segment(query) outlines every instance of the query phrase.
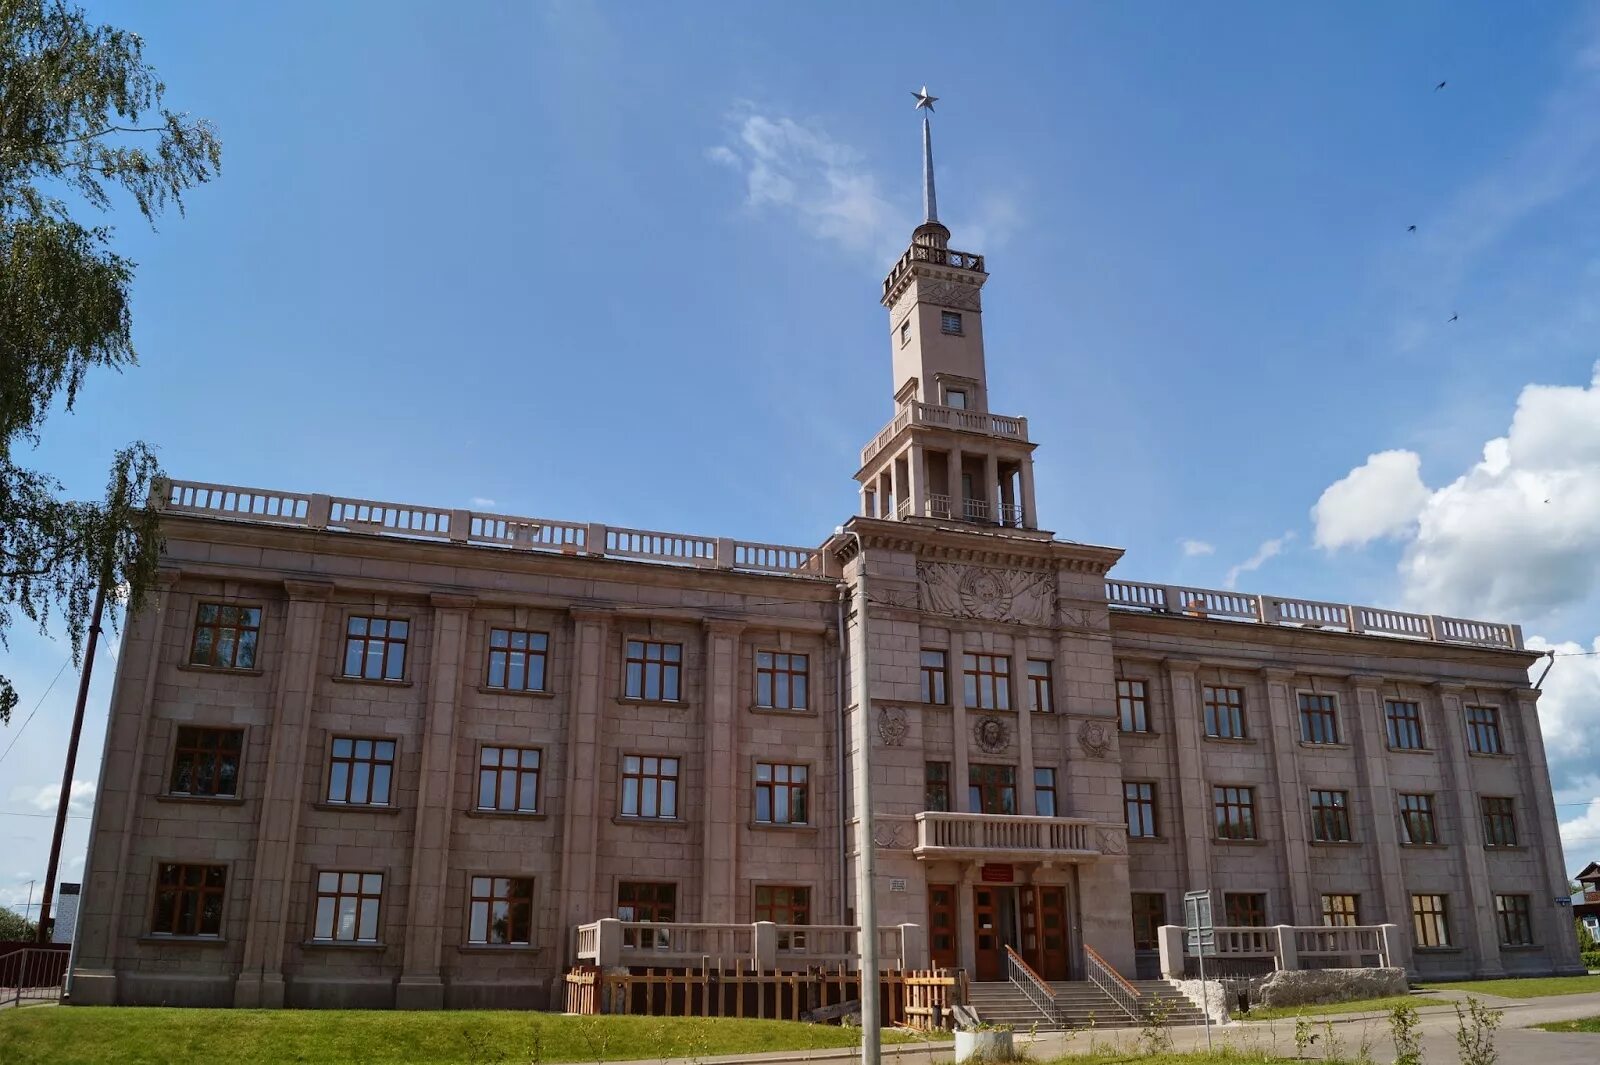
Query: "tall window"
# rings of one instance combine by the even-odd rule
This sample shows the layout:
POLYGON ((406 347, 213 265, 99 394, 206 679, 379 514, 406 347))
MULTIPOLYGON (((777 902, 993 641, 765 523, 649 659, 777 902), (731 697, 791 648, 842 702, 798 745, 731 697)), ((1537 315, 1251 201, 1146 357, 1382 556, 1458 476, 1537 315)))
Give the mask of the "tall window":
POLYGON ((373 680, 403 680, 409 628, 407 620, 365 616, 351 616, 348 620, 343 676, 373 680))
POLYGON ((1009 658, 999 655, 967 653, 963 655, 963 673, 965 697, 965 705, 970 708, 1007 710, 1011 708, 1009 679, 1009 658))
POLYGON ((1514 847, 1518 845, 1518 839, 1515 821, 1513 799, 1505 797, 1480 797, 1484 839, 1484 847, 1514 847))
POLYGON ((1303 742, 1323 744, 1336 744, 1340 742, 1337 712, 1337 699, 1333 694, 1322 693, 1300 692, 1298 696, 1301 728, 1301 738, 1303 742))
POLYGON ((198 607, 191 649, 190 664, 215 668, 248 670, 254 668, 261 616, 260 608, 234 606, 215 603, 203 603, 198 607))
POLYGON ((468 942, 474 944, 499 945, 529 945, 531 941, 531 922, 533 883, 531 878, 474 876, 470 882, 468 942))
POLYGON ((1118 679, 1116 683, 1119 714, 1119 729, 1124 732, 1149 732, 1146 682, 1142 680, 1128 680, 1118 679))
POLYGON ((1053 713, 1052 663, 1047 660, 1030 660, 1026 663, 1030 692, 1030 709, 1035 712, 1053 713))
POLYGON ((1468 746, 1471 752, 1482 754, 1504 754, 1500 725, 1498 708, 1488 706, 1469 706, 1465 708, 1468 746))
POLYGON ((1385 705, 1389 748, 1400 750, 1425 750, 1420 706, 1417 702, 1402 700, 1386 700, 1385 705))
POLYGON ((1431 796, 1420 794, 1400 794, 1398 798, 1402 832, 1401 843, 1411 845, 1435 844, 1439 842, 1431 796))
POLYGON ((1127 826, 1129 837, 1149 838, 1158 836, 1155 791, 1155 783, 1126 781, 1123 783, 1127 826))
POLYGON ((948 665, 947 654, 944 650, 922 649, 921 654, 921 689, 922 701, 927 704, 944 705, 948 703, 947 683, 948 677, 948 665))
POLYGON ((394 766, 396 743, 390 740, 337 737, 332 742, 327 803, 383 806, 389 804, 394 766))
MULTIPOLYGON (((754 890, 754 917, 756 922, 768 921, 781 925, 810 925, 810 887, 801 886, 757 885, 754 890)), ((805 949, 805 937, 803 932, 779 931, 777 947, 780 951, 799 951, 805 949)))
POLYGON ((680 701, 682 645, 647 641, 629 640, 626 644, 625 675, 625 696, 630 699, 671 702, 680 701))
POLYGON ((1132 893, 1132 910, 1134 945, 1136 950, 1158 950, 1158 929, 1166 923, 1165 914, 1164 895, 1160 893, 1132 893))
POLYGON ((1206 734, 1208 737, 1229 739, 1244 738, 1246 734, 1243 706, 1243 690, 1239 688, 1203 686, 1202 692, 1206 734))
POLYGON ((757 703, 758 707, 783 710, 805 710, 808 704, 808 655, 758 650, 756 655, 757 703))
POLYGON ((1529 895, 1495 895, 1495 902, 1500 944, 1506 946, 1528 946, 1534 944, 1530 912, 1530 899, 1529 895))
POLYGON ((1254 789, 1250 787, 1214 786, 1213 791, 1214 812, 1217 838, 1235 840, 1252 840, 1257 838, 1254 799, 1254 789))
POLYGON ((546 677, 548 634, 540 632, 491 628, 490 632, 486 683, 486 687, 516 691, 547 691, 546 677))
POLYGON ((1056 772, 1054 768, 1036 768, 1034 771, 1036 815, 1049 817, 1057 816, 1056 772))
POLYGON ((625 755, 623 759, 621 814, 625 817, 676 819, 678 815, 676 803, 679 785, 679 758, 641 755, 625 755))
POLYGON ((900 343, 903 345, 909 342, 911 334, 911 323, 909 315, 901 322, 899 331, 900 339, 900 343))
MULTIPOLYGON (((676 918, 676 885, 672 883, 648 882, 618 882, 617 917, 624 922, 673 923, 676 918)), ((670 949, 670 933, 666 930, 655 930, 653 935, 648 931, 624 929, 623 942, 625 947, 639 948, 670 949)))
POLYGON ((313 939, 320 941, 347 942, 377 942, 383 876, 378 873, 336 871, 318 873, 313 939))
POLYGON ((968 406, 967 399, 967 392, 962 389, 946 389, 945 396, 945 405, 953 408, 965 410, 968 406))
POLYGON ((182 936, 220 936, 227 868, 221 865, 162 863, 158 868, 154 908, 150 930, 153 935, 182 936))
POLYGON ((926 762, 925 767, 925 790, 924 809, 929 811, 946 812, 951 811, 950 774, 950 762, 926 762))
POLYGON ((1346 791, 1312 790, 1310 796, 1312 839, 1319 842, 1350 842, 1352 838, 1346 791))
POLYGON ((1244 927, 1266 927, 1265 893, 1224 893, 1225 924, 1229 926, 1244 927))
POLYGON ((237 729, 215 729, 181 726, 177 730, 169 794, 182 796, 235 797, 237 793, 243 732, 237 729))
POLYGON ((961 313, 945 310, 941 312, 941 332, 948 335, 962 335, 962 318, 961 313))
POLYGON ((1450 945, 1446 896, 1436 894, 1413 894, 1411 898, 1415 943, 1417 947, 1445 947, 1450 945))
POLYGON ((478 809, 504 812, 533 813, 538 811, 541 753, 538 748, 483 747, 480 758, 478 797, 478 809))
POLYGON ((756 805, 756 820, 760 823, 804 825, 808 823, 808 809, 807 766, 758 762, 755 769, 756 805))
POLYGON ((1016 766, 988 764, 969 764, 969 811, 990 814, 1013 814, 1018 813, 1015 786, 1016 766))
POLYGON ((1321 896, 1322 922, 1324 926, 1355 926, 1360 924, 1357 896, 1349 894, 1325 894, 1321 896))

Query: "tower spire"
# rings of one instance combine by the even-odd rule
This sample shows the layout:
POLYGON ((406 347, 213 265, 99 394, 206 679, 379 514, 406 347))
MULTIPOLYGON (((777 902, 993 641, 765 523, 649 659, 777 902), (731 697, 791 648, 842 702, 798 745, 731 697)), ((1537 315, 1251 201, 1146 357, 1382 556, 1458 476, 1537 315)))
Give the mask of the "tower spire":
MULTIPOLYGON (((923 116, 923 159, 924 181, 925 223, 938 223, 936 194, 931 144, 931 127, 928 115, 923 116)), ((932 105, 938 98, 929 94, 925 84, 920 92, 913 91, 917 110, 932 113, 934 109, 932 105)))

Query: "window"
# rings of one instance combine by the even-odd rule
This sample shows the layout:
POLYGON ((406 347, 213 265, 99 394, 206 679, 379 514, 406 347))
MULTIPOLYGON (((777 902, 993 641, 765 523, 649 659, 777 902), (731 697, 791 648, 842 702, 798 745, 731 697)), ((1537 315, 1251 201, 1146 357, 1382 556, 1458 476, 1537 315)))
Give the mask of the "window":
POLYGON ((548 634, 539 632, 490 628, 486 687, 516 691, 547 691, 546 676, 548 634))
POLYGON ((1495 902, 1500 944, 1506 946, 1531 946, 1534 942, 1531 924, 1529 895, 1495 895, 1495 902))
POLYGON ((1321 896, 1322 922, 1324 926, 1355 926, 1360 924, 1357 896, 1348 894, 1325 894, 1321 896))
POLYGON ((927 704, 944 705, 948 703, 947 687, 948 667, 946 651, 925 649, 921 653, 921 685, 922 701, 927 704))
POLYGON ((631 699, 671 702, 679 701, 682 645, 646 641, 628 640, 626 646, 625 681, 625 697, 631 699))
POLYGON ((366 739, 341 737, 333 739, 327 798, 328 803, 383 806, 389 804, 396 745, 392 740, 366 739))
POLYGON ((965 704, 969 708, 1007 710, 1011 709, 1009 685, 1009 658, 997 654, 963 654, 963 668, 965 704))
POLYGON ((260 608, 233 606, 216 603, 201 603, 197 612, 189 664, 214 668, 254 670, 261 615, 260 608))
POLYGON ((1399 750, 1425 750, 1420 707, 1416 701, 1386 700, 1385 704, 1388 740, 1388 747, 1399 750))
POLYGON ((1426 845, 1439 843, 1434 816, 1431 795, 1401 794, 1398 798, 1402 832, 1401 843, 1409 845, 1426 845))
POLYGON ((757 666, 757 703, 758 707, 785 710, 803 710, 807 708, 808 682, 808 655, 765 651, 758 651, 756 656, 757 666))
POLYGON ((1257 838, 1254 811, 1254 790, 1250 787, 1215 786, 1213 790, 1213 797, 1217 839, 1252 840, 1257 838))
POLYGON ((238 782, 243 732, 236 729, 215 729, 181 726, 177 730, 169 794, 186 796, 235 797, 238 793, 238 782))
POLYGON ((531 922, 533 881, 529 878, 473 876, 470 883, 469 922, 468 942, 474 944, 513 945, 529 945, 531 941, 531 922))
POLYGON ((1224 893, 1225 925, 1237 927, 1266 927, 1265 893, 1224 893))
POLYGON ((925 788, 924 809, 930 811, 947 812, 951 810, 950 799, 950 764, 946 762, 926 762, 925 767, 925 788))
POLYGON ((1150 732, 1148 719, 1146 682, 1142 680, 1118 680, 1116 684, 1119 714, 1119 729, 1124 732, 1150 732))
POLYGON ((1334 745, 1340 742, 1337 712, 1336 695, 1322 693, 1298 692, 1302 742, 1334 745))
POLYGON ((1035 768, 1034 773, 1036 815, 1041 816, 1053 817, 1057 815, 1056 773, 1054 768, 1035 768))
POLYGON ((1509 798, 1499 797, 1482 797, 1480 800, 1485 847, 1517 847, 1518 840, 1515 822, 1513 800, 1509 798))
POLYGON ((220 937, 227 868, 221 865, 162 863, 158 867, 154 909, 151 926, 151 935, 220 937))
POLYGON ((969 811, 987 814, 1014 814, 1018 813, 1015 789, 1015 767, 1009 765, 969 764, 969 811))
POLYGON ((403 680, 409 627, 407 620, 352 615, 347 622, 347 633, 343 676, 373 680, 403 680))
POLYGON ((1136 950, 1158 950, 1158 929, 1166 923, 1164 903, 1164 895, 1160 893, 1132 893, 1132 914, 1134 945, 1136 950))
POLYGON ((962 389, 947 389, 945 395, 945 405, 957 409, 967 410, 967 392, 962 389))
POLYGON ((504 812, 533 813, 538 811, 541 753, 538 748, 484 747, 481 752, 478 780, 478 809, 504 812))
POLYGON ((1480 754, 1504 754, 1501 735, 1498 708, 1486 706, 1467 706, 1465 710, 1469 752, 1480 754))
POLYGON ((623 759, 621 814, 625 817, 676 819, 678 815, 676 802, 679 784, 679 758, 641 755, 625 755, 623 759))
MULTIPOLYGON (((625 922, 646 922, 662 924, 674 922, 676 913, 676 886, 672 883, 646 882, 619 882, 617 897, 617 918, 625 922)), ((670 948, 670 933, 666 930, 647 931, 623 929, 623 946, 665 950, 670 948)))
POLYGON ((1031 697, 1030 709, 1035 712, 1053 713, 1052 663, 1046 660, 1028 660, 1026 664, 1031 697))
POLYGON ((757 763, 755 770, 756 790, 756 820, 760 823, 804 825, 808 823, 807 802, 807 767, 803 765, 757 763))
POLYGON ((318 941, 374 943, 378 941, 378 925, 383 875, 378 873, 333 871, 318 873, 313 939, 318 941))
POLYGON ((1129 837, 1152 838, 1158 835, 1156 814, 1155 783, 1125 781, 1123 785, 1127 826, 1129 837))
POLYGON ((909 342, 911 334, 911 322, 909 314, 906 319, 901 322, 899 331, 900 339, 900 343, 903 345, 909 342))
MULTIPOLYGON (((757 885, 755 889, 754 908, 754 918, 756 922, 768 921, 781 925, 809 925, 810 909, 809 887, 796 886, 757 885)), ((779 930, 777 948, 782 951, 799 951, 805 949, 805 933, 779 930)))
POLYGON ((948 335, 962 335, 962 314, 944 309, 941 313, 941 332, 948 335))
POLYGON ((1346 791, 1311 790, 1310 797, 1312 839, 1319 842, 1352 842, 1351 828, 1346 791))
POLYGON ((1413 894, 1411 900, 1415 943, 1416 947, 1448 947, 1450 943, 1445 895, 1432 894, 1413 894))
POLYGON ((1202 691, 1206 733, 1207 737, 1231 739, 1244 738, 1246 734, 1243 710, 1243 690, 1239 688, 1204 686, 1202 691))

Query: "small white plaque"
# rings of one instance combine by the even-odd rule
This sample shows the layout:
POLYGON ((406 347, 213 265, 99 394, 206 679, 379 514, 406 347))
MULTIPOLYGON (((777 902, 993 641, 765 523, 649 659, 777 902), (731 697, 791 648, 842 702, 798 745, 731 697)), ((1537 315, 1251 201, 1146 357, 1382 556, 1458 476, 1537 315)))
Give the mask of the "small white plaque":
POLYGON ((907 880, 904 878, 890 878, 889 883, 889 890, 892 892, 905 892, 907 889, 907 880))

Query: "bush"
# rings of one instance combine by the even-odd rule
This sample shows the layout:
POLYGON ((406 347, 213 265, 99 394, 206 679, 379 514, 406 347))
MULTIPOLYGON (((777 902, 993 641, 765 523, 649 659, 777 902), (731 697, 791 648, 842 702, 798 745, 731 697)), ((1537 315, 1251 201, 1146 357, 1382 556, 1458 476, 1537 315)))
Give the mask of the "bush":
POLYGON ((1592 970, 1600 970, 1600 948, 1583 951, 1581 955, 1581 960, 1585 967, 1592 970))

